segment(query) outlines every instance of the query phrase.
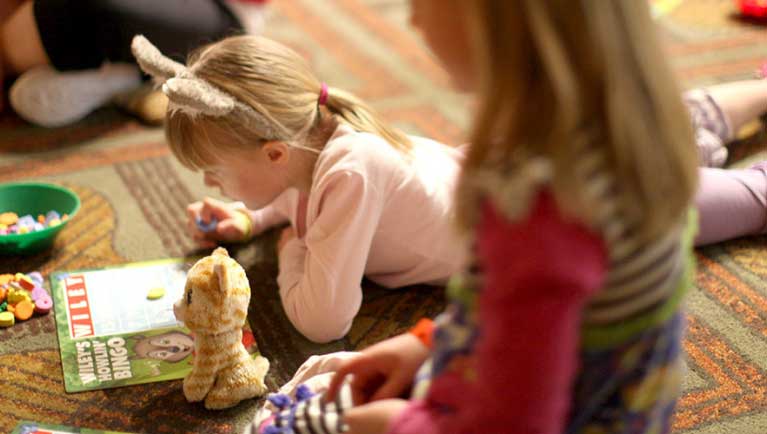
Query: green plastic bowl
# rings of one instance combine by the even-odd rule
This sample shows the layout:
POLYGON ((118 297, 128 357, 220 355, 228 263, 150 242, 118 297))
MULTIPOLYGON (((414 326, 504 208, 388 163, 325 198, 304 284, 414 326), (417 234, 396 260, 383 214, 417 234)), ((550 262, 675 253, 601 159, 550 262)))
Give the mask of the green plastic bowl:
POLYGON ((0 255, 24 255, 38 252, 51 246, 56 236, 76 214, 81 204, 79 197, 69 189, 54 184, 31 182, 0 184, 0 213, 9 212, 15 212, 19 217, 29 214, 35 218, 40 214, 44 215, 50 211, 55 211, 62 215, 67 213, 70 217, 59 225, 34 232, 23 234, 12 234, 0 235, 0 255))

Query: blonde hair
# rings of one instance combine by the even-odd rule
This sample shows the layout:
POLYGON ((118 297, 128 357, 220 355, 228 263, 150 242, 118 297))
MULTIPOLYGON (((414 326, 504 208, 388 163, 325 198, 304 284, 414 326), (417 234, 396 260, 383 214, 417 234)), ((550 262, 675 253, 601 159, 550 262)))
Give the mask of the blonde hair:
POLYGON ((544 157, 553 167, 551 186, 558 202, 571 212, 593 224, 589 210, 594 209, 573 164, 586 147, 597 148, 607 159, 610 170, 617 182, 619 199, 626 218, 635 223, 642 238, 653 238, 665 232, 684 215, 696 188, 696 154, 691 126, 678 89, 660 50, 646 3, 641 0, 586 0, 574 2, 563 0, 522 0, 510 1, 477 0, 467 3, 469 26, 476 47, 481 103, 473 127, 470 149, 458 191, 458 220, 467 229, 476 223, 479 201, 493 194, 472 179, 484 170, 510 171, 530 157, 544 157))
POLYGON ((412 146, 407 136, 386 124, 374 110, 350 93, 337 88, 329 88, 324 110, 319 103, 322 84, 311 71, 307 64, 296 52, 277 42, 266 38, 253 36, 235 36, 200 48, 189 55, 186 66, 190 73, 230 95, 256 112, 269 125, 268 132, 257 122, 249 122, 250 115, 246 111, 234 110, 224 115, 191 114, 186 110, 175 109, 171 100, 166 119, 166 136, 173 152, 182 164, 196 170, 210 164, 223 149, 247 149, 269 140, 277 140, 302 147, 309 146, 319 151, 323 143, 317 143, 313 138, 322 125, 325 110, 358 131, 379 135, 399 151, 407 152, 412 146))

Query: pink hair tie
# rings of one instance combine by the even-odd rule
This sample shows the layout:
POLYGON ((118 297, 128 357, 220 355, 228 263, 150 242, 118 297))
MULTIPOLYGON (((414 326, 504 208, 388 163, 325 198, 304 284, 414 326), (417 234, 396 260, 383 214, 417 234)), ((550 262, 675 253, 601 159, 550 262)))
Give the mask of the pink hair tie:
POLYGON ((318 105, 322 106, 326 105, 328 97, 328 86, 323 82, 321 85, 321 89, 318 101, 318 105))

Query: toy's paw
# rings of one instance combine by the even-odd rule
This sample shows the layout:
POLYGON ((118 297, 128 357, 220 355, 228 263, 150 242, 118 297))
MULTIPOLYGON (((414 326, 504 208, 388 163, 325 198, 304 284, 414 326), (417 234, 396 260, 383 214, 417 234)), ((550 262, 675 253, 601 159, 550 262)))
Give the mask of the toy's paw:
POLYGON ((269 390, 265 384, 264 379, 269 367, 269 362, 266 358, 259 356, 249 361, 242 373, 243 379, 240 383, 238 394, 245 399, 264 395, 269 390))
POLYGON ((217 410, 224 409, 232 407, 236 405, 240 402, 240 399, 237 399, 230 396, 226 396, 211 394, 209 394, 204 403, 206 409, 213 410, 217 410))
POLYGON ((261 395, 266 392, 267 388, 264 383, 264 379, 269 369, 270 365, 269 360, 262 356, 259 356, 253 360, 253 366, 254 370, 253 374, 259 387, 263 388, 263 390, 257 394, 261 395))
POLYGON ((194 382, 195 381, 190 381, 191 376, 184 379, 183 386, 183 391, 186 398, 188 402, 198 402, 203 400, 207 394, 207 390, 194 382))

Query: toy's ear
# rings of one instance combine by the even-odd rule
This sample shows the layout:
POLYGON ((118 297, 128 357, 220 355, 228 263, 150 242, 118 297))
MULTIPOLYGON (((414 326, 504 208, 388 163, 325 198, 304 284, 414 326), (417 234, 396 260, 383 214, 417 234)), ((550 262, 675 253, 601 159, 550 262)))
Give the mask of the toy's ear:
POLYGON ((224 264, 214 264, 214 271, 218 277, 219 283, 219 288, 220 292, 225 294, 229 292, 231 279, 230 281, 229 271, 228 267, 224 264))
POLYGON ((212 255, 222 255, 226 257, 229 257, 228 251, 223 247, 218 247, 213 251, 212 255))

